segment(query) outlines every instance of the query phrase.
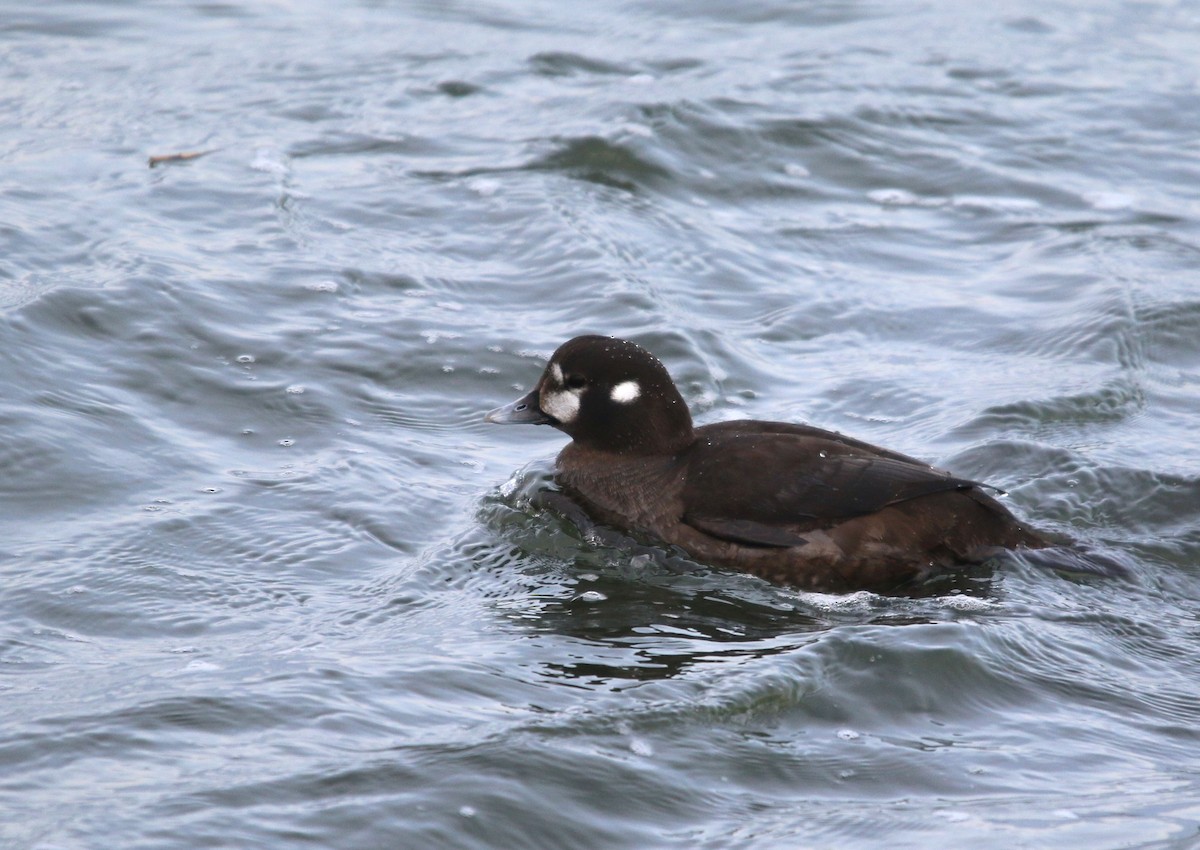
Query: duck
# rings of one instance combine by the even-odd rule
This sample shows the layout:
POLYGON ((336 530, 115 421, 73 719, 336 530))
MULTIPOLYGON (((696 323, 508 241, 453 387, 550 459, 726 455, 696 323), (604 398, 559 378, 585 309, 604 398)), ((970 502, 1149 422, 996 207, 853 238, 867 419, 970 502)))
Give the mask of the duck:
POLYGON ((675 547, 697 563, 747 572, 773 583, 799 589, 832 592, 894 589, 944 571, 979 563, 1007 550, 1040 549, 1054 545, 1040 532, 1019 520, 996 498, 998 488, 951 473, 895 451, 806 424, 756 420, 724 421, 695 426, 687 405, 665 366, 645 348, 624 339, 592 334, 571 338, 554 352, 533 389, 518 400, 485 414, 489 423, 549 425, 571 438, 556 458, 554 478, 562 493, 592 521, 668 549, 675 547))

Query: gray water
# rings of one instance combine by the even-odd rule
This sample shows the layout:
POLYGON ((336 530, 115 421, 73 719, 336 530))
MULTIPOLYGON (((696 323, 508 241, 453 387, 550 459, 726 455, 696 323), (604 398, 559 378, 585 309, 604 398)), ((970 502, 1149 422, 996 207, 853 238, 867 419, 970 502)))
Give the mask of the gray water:
POLYGON ((50 848, 1188 848, 1200 846, 1200 341, 1200 7, 1191 2, 825 3, 317 3, 7 3, 0 21, 0 847, 50 848), (1003 486, 1018 516, 1129 565, 1125 579, 1067 575, 1013 560, 897 597, 798 593, 724 570, 675 571, 582 538, 562 519, 530 506, 564 438, 550 429, 489 429, 481 415, 529 387, 558 343, 582 331, 629 336, 659 354, 701 422, 747 417, 811 421, 1003 486))

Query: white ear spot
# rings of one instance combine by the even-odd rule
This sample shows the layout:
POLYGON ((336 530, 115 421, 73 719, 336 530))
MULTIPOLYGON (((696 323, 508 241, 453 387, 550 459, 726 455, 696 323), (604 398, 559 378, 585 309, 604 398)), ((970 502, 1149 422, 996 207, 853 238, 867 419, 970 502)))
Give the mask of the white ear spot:
POLYGON ((561 368, 558 363, 551 363, 550 370, 552 376, 556 384, 560 386, 564 383, 564 376, 561 368))
POLYGON ((623 404, 628 404, 639 398, 641 393, 639 383, 634 380, 629 380, 614 386, 610 393, 610 397, 612 401, 623 404))

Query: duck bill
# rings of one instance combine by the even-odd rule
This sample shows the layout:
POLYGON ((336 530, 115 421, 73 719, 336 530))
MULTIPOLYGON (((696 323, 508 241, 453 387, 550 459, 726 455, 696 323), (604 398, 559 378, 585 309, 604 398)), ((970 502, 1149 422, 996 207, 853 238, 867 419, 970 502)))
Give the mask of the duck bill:
POLYGON ((491 411, 485 417, 485 421, 494 424, 531 424, 535 425, 550 424, 554 422, 552 418, 540 410, 539 403, 539 394, 536 387, 530 393, 511 403, 491 411))

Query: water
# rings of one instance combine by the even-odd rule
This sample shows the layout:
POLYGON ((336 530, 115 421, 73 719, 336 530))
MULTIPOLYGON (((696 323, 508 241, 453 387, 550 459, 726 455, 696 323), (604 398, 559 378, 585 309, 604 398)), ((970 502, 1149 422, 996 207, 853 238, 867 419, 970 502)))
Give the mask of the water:
POLYGON ((1200 13, 1189 3, 697 3, 283 4, 12 3, 0 18, 0 686, 0 846, 16 848, 382 847, 663 848, 1187 848, 1200 846, 1200 460, 1194 429, 1199 372, 1200 13), (800 594, 723 571, 679 572, 575 536, 561 520, 529 507, 563 439, 548 429, 488 429, 481 415, 529 386, 557 344, 585 330, 632 337, 664 358, 700 421, 745 417, 809 420, 1004 486, 1018 515, 1126 561, 1129 579, 1070 577, 1015 563, 894 597, 800 594), (150 167, 149 157, 208 152, 150 167))

